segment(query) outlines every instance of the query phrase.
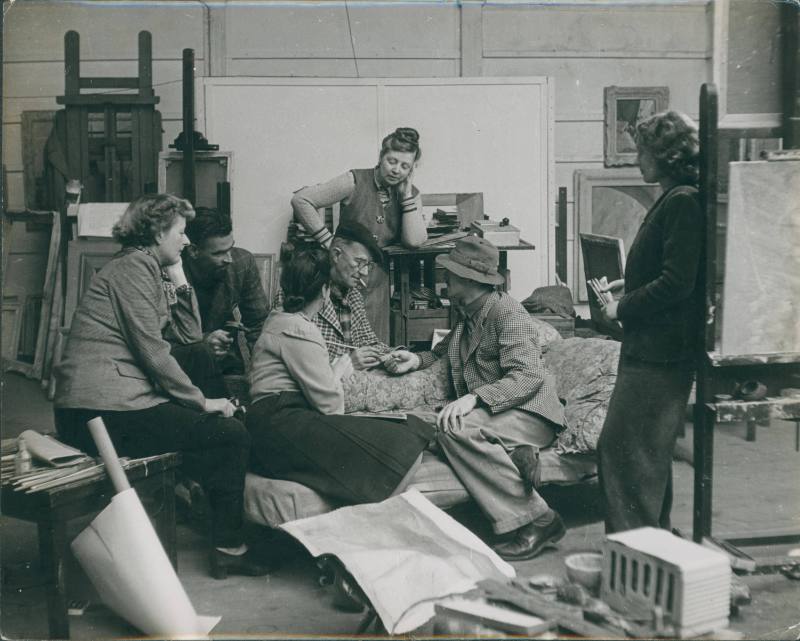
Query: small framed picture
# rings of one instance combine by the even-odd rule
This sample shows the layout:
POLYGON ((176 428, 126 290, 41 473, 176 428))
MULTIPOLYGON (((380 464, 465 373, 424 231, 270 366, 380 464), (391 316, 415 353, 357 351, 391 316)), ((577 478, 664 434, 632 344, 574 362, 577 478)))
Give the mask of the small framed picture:
POLYGON ((604 88, 604 163, 606 167, 629 166, 637 165, 637 150, 635 140, 636 125, 643 120, 668 108, 669 100, 669 88, 665 86, 657 87, 624 87, 612 86, 604 88))

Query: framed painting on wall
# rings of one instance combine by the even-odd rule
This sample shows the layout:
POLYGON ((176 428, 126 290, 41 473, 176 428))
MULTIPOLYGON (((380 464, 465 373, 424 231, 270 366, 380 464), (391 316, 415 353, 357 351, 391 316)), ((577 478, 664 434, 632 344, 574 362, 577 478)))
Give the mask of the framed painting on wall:
POLYGON ((604 88, 604 165, 608 167, 637 165, 637 152, 634 135, 638 123, 654 114, 667 109, 669 101, 669 88, 665 86, 655 87, 624 87, 613 86, 604 88))
MULTIPOLYGON (((629 249, 634 240, 639 227, 647 212, 661 194, 661 187, 657 184, 645 184, 638 170, 632 169, 615 170, 600 169, 575 171, 574 188, 576 226, 578 234, 587 233, 620 238, 625 249, 629 249)), ((584 271, 583 258, 580 251, 574 251, 575 287, 574 295, 577 302, 588 302, 584 271)))

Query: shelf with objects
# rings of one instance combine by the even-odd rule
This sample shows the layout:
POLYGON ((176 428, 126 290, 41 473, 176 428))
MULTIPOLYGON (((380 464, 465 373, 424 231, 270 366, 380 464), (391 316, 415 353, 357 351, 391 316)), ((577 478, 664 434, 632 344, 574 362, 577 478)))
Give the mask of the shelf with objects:
MULTIPOLYGON (((436 255, 449 253, 455 247, 455 240, 469 234, 481 235, 499 248, 499 271, 506 279, 501 289, 506 292, 510 286, 510 274, 507 263, 508 251, 534 251, 536 246, 519 238, 519 230, 506 220, 493 221, 483 216, 481 197, 479 212, 472 208, 465 212, 463 207, 457 206, 449 210, 439 206, 431 218, 428 241, 421 247, 410 249, 397 245, 385 246, 383 251, 390 264, 390 278, 392 285, 390 317, 390 340, 393 345, 406 345, 413 348, 430 346, 437 330, 449 330, 457 319, 447 297, 443 270, 435 265, 436 255)), ((423 208, 432 202, 423 194, 423 208)), ((434 207, 442 195, 435 195, 434 207)))

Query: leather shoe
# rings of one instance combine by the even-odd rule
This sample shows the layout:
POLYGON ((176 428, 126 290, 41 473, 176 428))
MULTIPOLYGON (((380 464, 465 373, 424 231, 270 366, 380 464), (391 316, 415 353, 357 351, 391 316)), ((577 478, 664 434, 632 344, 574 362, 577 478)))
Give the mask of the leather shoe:
POLYGON ((495 552, 506 561, 518 561, 531 559, 538 555, 544 547, 554 544, 566 535, 566 528, 560 516, 556 513, 551 523, 545 526, 537 526, 532 522, 516 530, 513 537, 510 541, 499 544, 494 547, 495 552))
POLYGON ((266 565, 256 560, 251 549, 240 555, 235 555, 224 552, 214 548, 210 554, 210 570, 212 578, 220 580, 228 578, 228 574, 235 574, 249 576, 263 576, 269 573, 270 568, 266 565))
POLYGON ((539 453, 538 448, 528 445, 524 445, 515 448, 509 456, 517 468, 523 482, 525 490, 527 494, 532 494, 534 490, 539 488, 541 483, 541 473, 539 463, 539 453))

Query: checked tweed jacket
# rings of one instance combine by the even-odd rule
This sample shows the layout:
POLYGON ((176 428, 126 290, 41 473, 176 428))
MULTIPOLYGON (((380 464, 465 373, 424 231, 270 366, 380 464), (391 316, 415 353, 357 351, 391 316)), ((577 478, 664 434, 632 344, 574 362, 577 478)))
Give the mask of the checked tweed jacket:
MULTIPOLYGON (((331 300, 326 300, 322 308, 312 319, 319 329, 326 343, 330 360, 350 352, 352 347, 373 346, 382 353, 392 351, 390 347, 379 339, 373 330, 367 317, 364 299, 360 292, 354 288, 350 288, 343 300, 350 307, 350 343, 345 341, 341 324, 339 320, 338 305, 331 300)), ((283 307, 284 295, 283 291, 280 287, 275 298, 275 307, 283 307)))
POLYGON ((428 367, 439 358, 447 355, 452 382, 458 398, 470 392, 479 397, 479 404, 495 414, 514 408, 531 412, 548 420, 560 428, 565 425, 563 407, 558 399, 554 377, 546 371, 540 350, 537 332, 527 312, 519 302, 504 292, 494 292, 488 296, 476 319, 474 328, 469 337, 466 361, 462 362, 459 345, 465 329, 465 320, 460 320, 447 336, 431 351, 420 353, 420 369, 428 367))

